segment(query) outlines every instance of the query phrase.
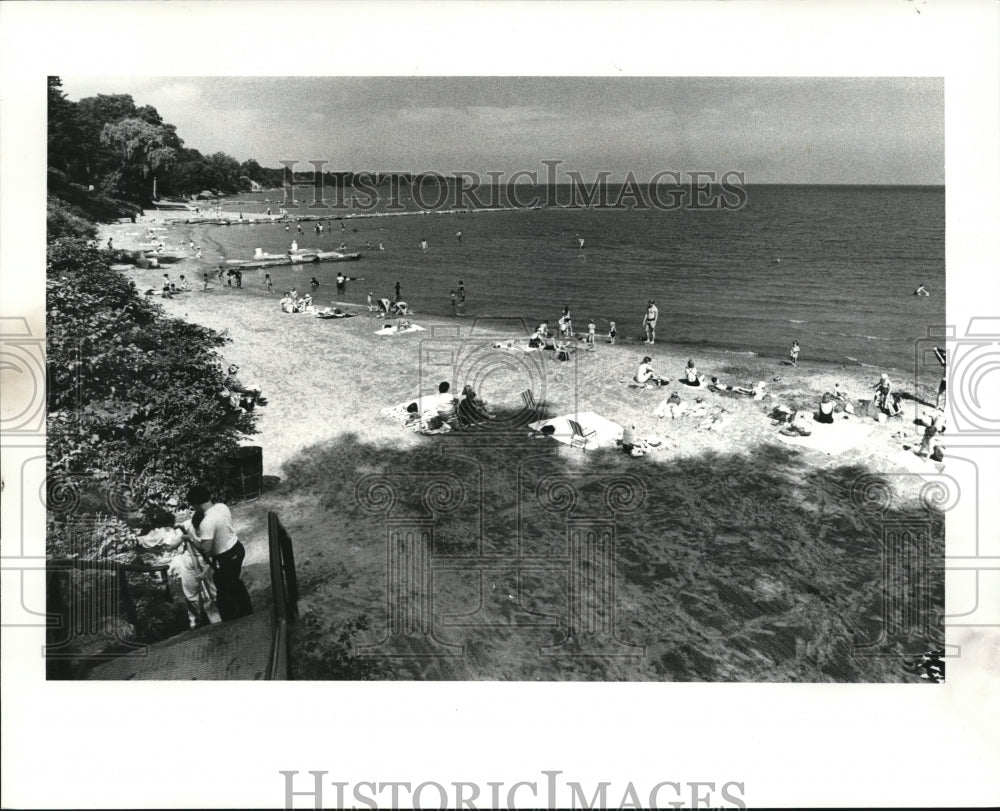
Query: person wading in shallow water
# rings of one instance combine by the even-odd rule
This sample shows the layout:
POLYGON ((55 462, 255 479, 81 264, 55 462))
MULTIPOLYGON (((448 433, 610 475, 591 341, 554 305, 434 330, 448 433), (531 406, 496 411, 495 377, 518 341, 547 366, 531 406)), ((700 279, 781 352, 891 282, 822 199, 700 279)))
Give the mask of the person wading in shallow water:
POLYGON ((225 504, 212 502, 209 490, 201 485, 196 485, 187 492, 187 501, 195 510, 191 525, 197 526, 197 545, 214 569, 213 580, 217 590, 216 603, 222 620, 227 621, 251 614, 253 610, 250 596, 241 578, 242 563, 245 557, 245 550, 233 527, 231 512, 225 504))

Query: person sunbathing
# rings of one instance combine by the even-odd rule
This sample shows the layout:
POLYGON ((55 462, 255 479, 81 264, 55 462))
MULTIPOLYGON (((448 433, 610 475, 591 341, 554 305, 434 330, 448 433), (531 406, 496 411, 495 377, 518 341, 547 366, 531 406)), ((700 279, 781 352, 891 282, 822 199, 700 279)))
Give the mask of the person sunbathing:
POLYGON ((836 402, 829 392, 825 392, 822 396, 819 406, 819 410, 815 416, 815 421, 822 423, 831 424, 835 421, 833 416, 836 402))
POLYGON ((649 356, 644 356, 633 379, 635 383, 645 387, 650 383, 654 383, 658 387, 663 385, 667 382, 656 375, 652 368, 651 364, 652 358, 649 356))
POLYGON ((556 344, 556 355, 555 357, 557 361, 570 361, 570 350, 571 348, 569 342, 563 341, 556 344))
POLYGON ((936 449, 940 448, 940 440, 938 435, 944 432, 946 428, 945 423, 945 415, 943 411, 937 411, 935 414, 929 417, 929 423, 924 432, 921 444, 915 453, 922 458, 927 459, 933 456, 940 462, 941 452, 935 453, 936 449))
POLYGON ((675 420, 687 410, 687 403, 681 400, 677 392, 673 391, 670 396, 662 401, 653 414, 661 419, 668 414, 675 420))
POLYGON ((450 423, 456 419, 457 415, 455 399, 450 391, 450 383, 447 381, 442 381, 439 385, 438 390, 438 394, 435 400, 435 405, 437 413, 445 423, 450 423))
POLYGON ((699 374, 693 359, 689 359, 684 372, 684 378, 681 379, 681 382, 689 386, 699 387, 703 385, 706 376, 699 374))
POLYGON ((528 348, 542 348, 544 341, 544 335, 540 326, 533 333, 529 338, 528 343, 528 348))
POLYGON ((463 424, 474 424, 481 423, 484 419, 488 420, 495 419, 497 415, 489 410, 488 406, 478 395, 470 384, 466 384, 459 399, 456 413, 463 424))
POLYGON ((716 377, 712 377, 708 387, 720 391, 732 392, 738 394, 752 396, 756 399, 762 399, 765 393, 766 385, 765 381, 760 381, 756 384, 747 387, 730 385, 722 382, 716 377))
POLYGON ((811 435, 812 431, 810 424, 812 417, 812 413, 804 410, 798 410, 793 415, 786 426, 779 432, 787 436, 807 436, 811 435))
POLYGON ((263 406, 267 404, 266 398, 262 396, 260 386, 256 384, 244 385, 237 376, 240 367, 232 363, 228 368, 224 384, 225 388, 233 395, 240 395, 240 407, 248 411, 253 409, 255 405, 263 406))
POLYGON ((639 457, 643 456, 650 451, 650 447, 645 440, 635 436, 635 425, 626 425, 623 429, 623 435, 621 440, 621 444, 623 452, 634 457, 639 457))

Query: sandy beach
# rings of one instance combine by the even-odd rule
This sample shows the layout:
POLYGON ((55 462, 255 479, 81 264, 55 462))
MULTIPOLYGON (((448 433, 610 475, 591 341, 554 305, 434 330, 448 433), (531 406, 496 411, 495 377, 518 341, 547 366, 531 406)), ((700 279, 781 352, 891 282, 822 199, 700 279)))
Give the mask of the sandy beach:
MULTIPOLYGON (((880 423, 858 406, 857 414, 820 427, 851 437, 830 452, 781 439, 771 415, 776 407, 816 409, 822 393, 846 386, 855 404, 869 399, 879 370, 800 361, 794 368, 786 362, 786 347, 775 347, 773 358, 703 350, 693 356, 700 372, 743 387, 764 380, 769 394, 763 400, 682 385, 679 380, 693 349, 669 344, 670 324, 660 323, 655 347, 634 339, 643 316, 639 301, 634 324, 619 323, 619 335, 627 338, 610 347, 601 335, 593 352, 579 342, 570 362, 557 363, 550 352, 516 353, 491 346, 513 339, 524 345, 528 336, 512 334, 510 324, 482 323, 471 318, 409 317, 425 331, 388 336, 374 334, 385 324, 365 307, 365 284, 351 281, 341 301, 334 290, 320 290, 315 302, 358 314, 354 318, 331 320, 281 313, 277 300, 289 286, 308 292, 309 269, 270 268, 276 292, 266 293, 262 271, 244 273, 242 290, 217 279, 218 258, 207 248, 201 259, 187 258, 164 268, 126 271, 140 290, 161 288, 164 271, 175 281, 185 273, 192 291, 162 302, 167 313, 225 332, 232 339, 223 362, 240 364, 243 382, 260 384, 270 403, 259 411, 259 433, 248 441, 263 448, 264 472, 275 484, 260 500, 236 506, 238 529, 248 544, 247 573, 254 589, 265 584, 266 511, 276 509, 293 537, 303 590, 303 623, 299 629, 304 677, 331 678, 329 664, 343 645, 334 630, 353 627, 352 644, 372 644, 384 619, 386 534, 381 520, 359 508, 354 488, 365 476, 433 467, 457 437, 421 436, 381 412, 425 394, 452 373, 428 366, 420 346, 475 346, 474 379, 454 374, 453 385, 471 381, 490 406, 509 414, 521 409, 525 367, 540 382, 550 416, 591 412, 660 442, 643 458, 630 458, 613 447, 584 452, 549 439, 532 440, 526 427, 504 438, 509 454, 485 433, 483 457, 498 480, 540 450, 571 478, 627 475, 643 481, 653 518, 618 525, 622 565, 643 558, 641 575, 619 577, 618 614, 642 618, 635 625, 621 619, 624 636, 641 641, 650 655, 634 660, 609 658, 600 666, 535 666, 529 648, 552 629, 516 635, 508 606, 493 607, 509 626, 503 634, 461 628, 437 632, 466 648, 459 664, 433 659, 396 662, 393 676, 428 678, 573 678, 802 680, 903 680, 897 664, 873 660, 867 673, 818 661, 816 650, 842 646, 845 630, 823 637, 832 621, 828 604, 812 606, 807 583, 830 581, 828 599, 839 604, 849 592, 844 583, 865 581, 865 600, 872 599, 879 550, 874 542, 860 552, 854 537, 851 563, 841 571, 826 570, 825 562, 848 551, 833 538, 812 542, 808 536, 844 520, 864 536, 850 492, 853 479, 901 469, 889 457, 919 442, 923 429, 912 422, 934 402, 935 389, 908 391, 906 381, 893 381, 904 397, 902 416, 880 423), (806 532, 795 545, 794 577, 782 578, 758 547, 762 528, 746 518, 744 506, 780 503, 781 533, 806 532), (747 629, 740 603, 772 605, 777 626, 760 630, 763 648, 715 640, 676 660, 677 638, 710 631, 714 636, 747 629), (706 565, 723 566, 722 543, 745 544, 747 581, 727 585, 743 594, 729 609, 719 606, 718 587, 685 580, 706 565), (658 389, 633 387, 628 384, 644 354, 671 384, 658 389), (675 390, 689 409, 676 419, 655 416, 656 407, 675 390), (689 628, 663 631, 662 620, 677 613, 680 599, 689 628), (712 608, 712 618, 685 602, 687 591, 712 608), (733 511, 734 527, 722 529, 720 513, 733 511), (767 653, 776 635, 796 637, 767 653), (713 538, 695 551, 692 538, 713 538), (783 498, 794 491, 795 507, 783 498), (649 582, 661 570, 663 583, 649 582)), ((500 591, 519 609, 529 610, 527 597, 505 584, 505 574, 480 573, 480 596, 462 591, 468 584, 442 573, 434 607, 437 624, 500 591)), ((206 226, 165 223, 184 212, 149 212, 139 223, 104 226, 99 239, 124 249, 144 241, 146 228, 158 228, 169 249, 199 242, 206 226)), ((496 493, 497 515, 478 518, 480 536, 499 538, 518 497, 516 491, 509 502, 496 493)), ((466 517, 461 512, 440 524, 435 543, 454 544, 452 551, 483 547, 461 540, 466 517)), ((899 509, 919 510, 920 475, 897 484, 899 509)), ((349 266, 351 274, 364 275, 364 259, 349 266)), ((932 463, 919 463, 929 476, 940 470, 932 463)), ((725 579, 740 579, 736 568, 725 579)))

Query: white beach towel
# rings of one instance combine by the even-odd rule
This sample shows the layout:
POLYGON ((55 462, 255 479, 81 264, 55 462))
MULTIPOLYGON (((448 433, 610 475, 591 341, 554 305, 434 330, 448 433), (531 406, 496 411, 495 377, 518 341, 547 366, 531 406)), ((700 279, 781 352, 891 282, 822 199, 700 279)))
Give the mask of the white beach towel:
POLYGON ((831 424, 819 423, 814 421, 809 424, 813 433, 809 436, 786 436, 776 431, 774 435, 777 439, 788 444, 812 449, 832 455, 838 455, 858 445, 874 430, 874 425, 858 422, 841 420, 831 424))
POLYGON ((413 419, 411 413, 406 410, 411 403, 416 402, 418 407, 417 414, 418 416, 427 410, 436 408, 437 400, 437 395, 433 394, 429 394, 407 400, 397 405, 384 408, 381 410, 381 414, 395 421, 405 424, 412 419, 413 422, 407 426, 414 430, 419 430, 419 419, 413 419))
POLYGON ((509 341, 497 342, 493 343, 493 348, 508 351, 529 353, 541 351, 541 347, 530 347, 522 341, 507 340, 509 341))
POLYGON ((572 443, 573 433, 568 421, 573 418, 586 434, 594 430, 596 435, 588 440, 587 450, 599 447, 613 447, 622 439, 623 433, 622 426, 594 412, 581 412, 530 423, 528 427, 538 432, 545 426, 552 425, 556 431, 550 435, 553 439, 568 445, 572 443))
POLYGON ((395 335, 419 331, 424 331, 425 328, 415 324, 410 324, 410 325, 401 329, 397 329, 394 325, 387 325, 376 331, 374 334, 379 335, 395 335))

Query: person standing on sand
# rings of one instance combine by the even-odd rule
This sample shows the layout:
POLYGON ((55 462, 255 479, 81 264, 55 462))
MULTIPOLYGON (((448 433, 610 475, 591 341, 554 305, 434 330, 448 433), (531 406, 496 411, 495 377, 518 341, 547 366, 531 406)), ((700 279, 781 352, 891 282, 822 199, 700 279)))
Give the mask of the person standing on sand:
POLYGON ((454 290, 450 290, 450 301, 453 313, 455 312, 457 304, 457 299, 456 294, 454 290))
POLYGON ((203 276, 204 280, 204 285, 203 290, 207 290, 209 286, 209 276, 207 272, 204 272, 203 276))
POLYGON ((658 310, 653 299, 648 300, 647 308, 643 323, 646 335, 645 343, 650 344, 655 344, 655 330, 658 319, 658 310))
POLYGON ((395 300, 399 301, 401 293, 401 286, 398 280, 395 284, 395 300))
POLYGON ((616 328, 616 324, 613 320, 609 324, 608 343, 614 346, 617 332, 616 328))
POLYGON ((222 621, 229 621, 253 613, 251 598, 241 578, 241 572, 245 550, 234 529, 230 509, 223 503, 213 503, 209 490, 203 486, 197 485, 188 490, 187 501, 196 510, 191 525, 197 525, 196 538, 193 542, 209 561, 214 569, 213 579, 216 589, 216 602, 222 621))
POLYGON ((560 336, 563 337, 572 337, 573 333, 571 315, 569 305, 564 306, 562 315, 558 321, 560 336))
POLYGON ((222 281, 224 278, 225 273, 225 269, 224 265, 218 265, 218 271, 217 275, 219 280, 222 281))
POLYGON ((588 332, 586 340, 588 351, 595 349, 596 337, 596 326, 592 318, 589 320, 588 327, 588 332))
POLYGON ((235 277, 236 275, 236 288, 242 288, 242 279, 243 275, 241 270, 236 270, 235 277))
POLYGON ((800 351, 800 346, 798 341, 794 341, 790 350, 790 361, 792 366, 797 366, 797 362, 800 351))

